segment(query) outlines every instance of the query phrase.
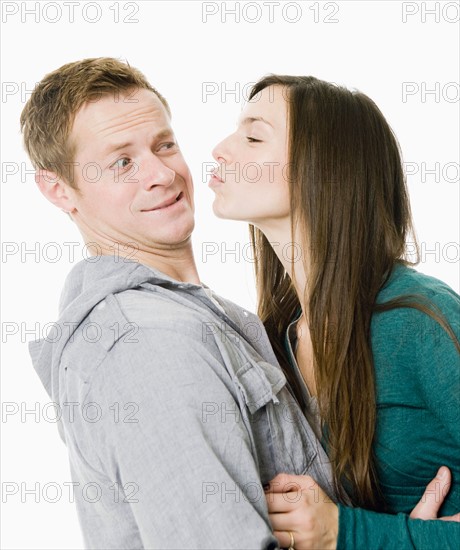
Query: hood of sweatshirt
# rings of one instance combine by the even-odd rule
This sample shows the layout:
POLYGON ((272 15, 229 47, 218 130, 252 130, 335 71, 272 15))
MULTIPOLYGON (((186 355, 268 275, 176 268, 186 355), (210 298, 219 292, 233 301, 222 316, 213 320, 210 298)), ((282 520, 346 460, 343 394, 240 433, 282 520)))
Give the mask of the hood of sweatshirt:
MULTIPOLYGON (((59 318, 45 338, 29 342, 29 350, 33 365, 47 392, 53 401, 59 405, 59 368, 63 351, 80 323, 87 317, 94 307, 109 295, 136 288, 146 283, 165 286, 178 285, 176 281, 157 271, 137 262, 109 256, 98 256, 78 263, 68 275, 59 303, 59 318)), ((184 287, 191 286, 197 286, 184 283, 184 287)))

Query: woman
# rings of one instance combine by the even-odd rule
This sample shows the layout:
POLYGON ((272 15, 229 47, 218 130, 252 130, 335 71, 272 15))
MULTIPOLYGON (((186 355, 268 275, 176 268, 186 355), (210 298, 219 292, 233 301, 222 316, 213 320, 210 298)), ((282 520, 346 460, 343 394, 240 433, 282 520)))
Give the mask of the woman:
POLYGON ((302 476, 276 476, 266 496, 273 528, 282 546, 297 548, 421 548, 433 543, 442 548, 456 547, 460 539, 460 525, 455 522, 406 520, 440 463, 450 467, 454 479, 440 513, 449 517, 460 508, 460 403, 459 370, 460 298, 446 284, 412 270, 405 254, 405 241, 413 234, 409 202, 398 144, 382 113, 366 95, 309 77, 268 76, 255 84, 236 131, 219 144, 212 153, 220 166, 209 183, 215 194, 214 211, 219 217, 249 221, 254 252, 260 314, 291 388, 323 442, 332 463, 337 491, 342 496, 339 505, 327 503, 320 488, 312 499, 310 479, 302 476))

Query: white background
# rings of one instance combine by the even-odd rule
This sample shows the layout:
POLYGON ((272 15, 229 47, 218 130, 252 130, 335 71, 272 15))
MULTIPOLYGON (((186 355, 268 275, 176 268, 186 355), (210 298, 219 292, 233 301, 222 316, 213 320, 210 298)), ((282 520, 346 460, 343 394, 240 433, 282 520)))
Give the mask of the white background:
MULTIPOLYGON (((55 320, 60 289, 73 263, 64 242, 82 242, 74 225, 37 192, 32 173, 23 172, 31 166, 22 149, 18 120, 28 92, 45 74, 70 61, 88 57, 109 56, 120 58, 139 68, 168 100, 173 110, 173 126, 195 178, 197 225, 193 240, 202 281, 248 309, 255 310, 254 281, 247 251, 248 233, 245 225, 216 219, 211 211, 212 195, 202 174, 202 163, 211 161, 211 148, 234 128, 247 84, 270 72, 314 76, 361 90, 375 100, 396 132, 410 173, 408 180, 415 223, 422 249, 422 262, 417 269, 442 279, 459 292, 459 127, 458 88, 459 47, 458 2, 342 1, 334 2, 294 2, 282 11, 287 2, 272 2, 273 22, 266 2, 233 2, 155 1, 119 2, 76 2, 72 23, 66 2, 2 2, 2 123, 1 127, 2 157, 2 402, 17 404, 19 411, 38 407, 38 414, 2 416, 2 549, 72 549, 83 548, 75 507, 64 484, 70 480, 66 448, 59 438, 55 424, 47 421, 42 409, 50 400, 32 368, 25 341, 34 338, 33 330, 55 320), (55 491, 43 494, 44 484, 52 482, 63 488, 62 498, 53 503, 55 491), (202 253, 204 243, 215 243, 216 254, 205 258, 202 253), (50 242, 62 245, 62 259, 52 262, 56 249, 50 242), (25 493, 20 484, 29 490, 39 483, 37 497, 25 493), (7 495, 8 484, 17 484, 18 494, 7 495), (403 100, 404 85, 416 91, 403 100), (241 21, 225 11, 236 7, 241 21), (217 91, 204 98, 203 88, 217 91), (439 173, 424 173, 422 163, 428 169, 439 173), (37 255, 24 253, 36 247, 37 255), (438 87, 439 93, 423 94, 438 87), (203 9, 210 13, 204 22, 203 9), (325 22, 327 16, 339 22, 325 22), (15 162, 20 169, 13 175, 15 162), (36 15, 26 12, 36 8, 36 15)), ((83 246, 76 245, 74 263, 82 258, 83 246)))

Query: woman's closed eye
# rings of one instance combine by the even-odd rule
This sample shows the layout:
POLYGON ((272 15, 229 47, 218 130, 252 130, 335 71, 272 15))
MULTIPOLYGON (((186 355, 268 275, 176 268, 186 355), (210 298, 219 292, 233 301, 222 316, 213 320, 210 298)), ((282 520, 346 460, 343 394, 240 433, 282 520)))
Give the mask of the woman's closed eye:
POLYGON ((248 136, 245 138, 247 139, 249 143, 258 143, 263 141, 258 139, 248 136))

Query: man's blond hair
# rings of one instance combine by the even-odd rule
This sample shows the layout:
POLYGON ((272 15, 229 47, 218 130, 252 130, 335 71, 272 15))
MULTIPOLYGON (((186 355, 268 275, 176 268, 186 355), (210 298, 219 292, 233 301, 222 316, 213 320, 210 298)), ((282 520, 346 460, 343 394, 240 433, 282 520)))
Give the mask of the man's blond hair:
POLYGON ((75 153, 75 145, 69 138, 76 113, 87 101, 95 101, 106 95, 114 95, 117 99, 135 89, 147 89, 156 94, 170 115, 170 110, 166 100, 147 80, 141 72, 128 64, 113 58, 103 57, 99 58, 91 58, 67 64, 48 74, 37 85, 22 112, 20 120, 26 150, 35 168, 52 171, 75 188, 72 165, 75 153))

